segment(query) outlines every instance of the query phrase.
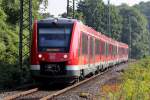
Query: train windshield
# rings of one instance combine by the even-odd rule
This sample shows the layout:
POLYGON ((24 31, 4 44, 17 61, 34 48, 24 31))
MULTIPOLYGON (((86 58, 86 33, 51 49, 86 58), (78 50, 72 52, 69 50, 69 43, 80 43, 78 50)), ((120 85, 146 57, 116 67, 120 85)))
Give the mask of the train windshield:
POLYGON ((66 26, 60 26, 58 27, 43 27, 39 28, 38 33, 39 31, 39 51, 43 51, 56 52, 68 52, 69 50, 70 41, 71 37, 71 29, 73 28, 66 26))

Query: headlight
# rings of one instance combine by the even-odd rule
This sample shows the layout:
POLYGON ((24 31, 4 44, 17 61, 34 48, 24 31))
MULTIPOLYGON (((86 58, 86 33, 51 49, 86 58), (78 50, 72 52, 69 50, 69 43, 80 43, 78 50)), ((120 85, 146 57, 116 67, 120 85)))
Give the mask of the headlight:
POLYGON ((40 54, 37 56, 40 58, 42 58, 42 55, 40 54))
POLYGON ((64 55, 65 60, 68 56, 66 55, 64 55))

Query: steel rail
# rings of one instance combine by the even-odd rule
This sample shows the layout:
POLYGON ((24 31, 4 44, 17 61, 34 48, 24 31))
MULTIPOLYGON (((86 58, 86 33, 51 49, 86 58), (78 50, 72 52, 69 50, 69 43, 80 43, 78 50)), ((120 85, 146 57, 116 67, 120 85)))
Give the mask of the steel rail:
POLYGON ((17 98, 31 94, 38 91, 38 88, 33 88, 35 89, 31 89, 27 91, 22 92, 9 96, 8 96, 2 99, 5 100, 13 100, 17 98))

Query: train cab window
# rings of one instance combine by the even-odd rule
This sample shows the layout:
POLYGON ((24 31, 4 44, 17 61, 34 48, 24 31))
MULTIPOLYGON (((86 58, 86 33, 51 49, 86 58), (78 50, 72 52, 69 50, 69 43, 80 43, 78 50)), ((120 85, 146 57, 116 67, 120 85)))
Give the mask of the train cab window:
POLYGON ((83 56, 84 54, 88 54, 88 36, 84 33, 82 33, 82 52, 83 56))
POLYGON ((38 23, 38 47, 39 51, 55 52, 69 52, 69 50, 71 38, 72 29, 73 25, 65 24, 61 25, 57 24, 59 25, 54 25, 50 23, 47 24, 43 23, 38 23))

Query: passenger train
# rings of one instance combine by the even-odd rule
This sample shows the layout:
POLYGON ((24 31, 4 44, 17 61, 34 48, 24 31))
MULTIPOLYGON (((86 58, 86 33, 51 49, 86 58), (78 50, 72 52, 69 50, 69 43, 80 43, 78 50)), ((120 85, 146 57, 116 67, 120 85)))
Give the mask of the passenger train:
POLYGON ((90 74, 103 70, 111 66, 114 66, 123 62, 127 62, 128 60, 128 53, 129 49, 128 45, 117 41, 104 35, 101 33, 96 31, 90 27, 89 27, 85 25, 81 22, 77 20, 73 19, 61 18, 50 18, 42 20, 37 21, 37 20, 34 22, 32 38, 31 54, 30 57, 31 61, 31 65, 30 67, 32 75, 35 80, 41 81, 45 80, 54 81, 70 81, 76 79, 83 78, 90 74))

